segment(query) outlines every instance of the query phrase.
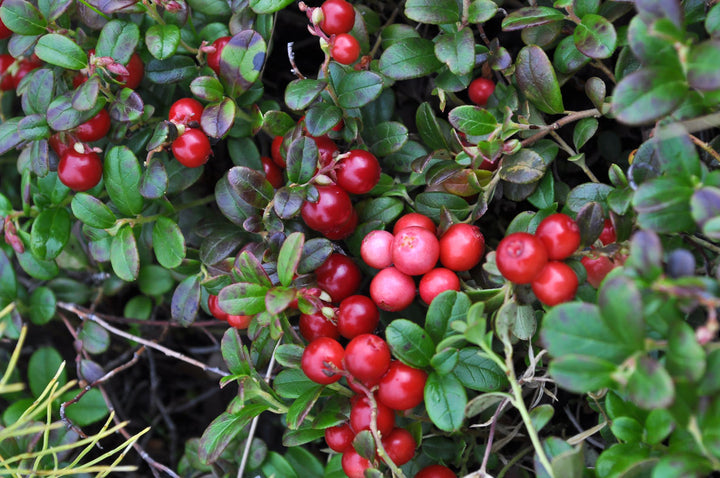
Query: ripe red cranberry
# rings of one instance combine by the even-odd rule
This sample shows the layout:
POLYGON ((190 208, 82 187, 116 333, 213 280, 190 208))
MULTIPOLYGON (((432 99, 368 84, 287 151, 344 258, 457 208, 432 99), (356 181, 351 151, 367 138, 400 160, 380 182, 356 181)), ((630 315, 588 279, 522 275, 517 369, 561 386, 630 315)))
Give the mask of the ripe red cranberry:
POLYGON ((408 275, 403 273, 394 267, 389 267, 380 271, 372 280, 370 286, 370 296, 380 309, 388 311, 399 311, 404 309, 410 305, 415 297, 415 284, 412 278, 408 275))
POLYGON ((604 226, 599 238, 603 245, 607 245, 616 242, 616 232, 613 225, 612 221, 609 219, 605 219, 604 226))
POLYGON ((391 361, 391 355, 389 347, 385 340, 374 334, 361 334, 352 339, 346 347, 344 361, 345 369, 357 379, 366 383, 376 383, 387 371, 391 361))
POLYGON ((337 316, 337 331, 344 337, 348 339, 352 339, 362 334, 373 333, 379 322, 379 311, 376 305, 369 297, 361 295, 352 295, 342 300, 340 303, 337 316))
POLYGON ((348 423, 344 423, 341 425, 326 428, 324 434, 327 445, 334 451, 341 453, 348 449, 350 447, 355 436, 348 423))
POLYGON ((325 237, 331 240, 341 240, 346 238, 350 236, 355 230, 357 226, 359 219, 357 212, 353 208, 350 219, 346 223, 334 228, 322 232, 325 237))
POLYGON ((549 261, 543 268, 532 283, 532 289, 538 299, 544 304, 549 306, 553 306, 570 300, 574 297, 578 287, 578 279, 572 268, 563 262, 555 261, 549 261))
POLYGON ((85 191, 91 189, 99 183, 102 177, 103 171, 103 164, 97 153, 93 152, 85 153, 79 153, 73 148, 69 148, 61 158, 57 170, 58 176, 61 182, 68 187, 76 191, 85 191))
POLYGON ((274 136, 271 146, 271 157, 275 164, 281 168, 286 168, 285 153, 282 148, 283 136, 274 136))
MULTIPOLYGON (((357 395, 351 400, 350 425, 353 431, 357 433, 363 430, 370 430, 372 408, 366 395, 357 395)), ((395 425, 395 416, 394 411, 385 405, 376 401, 377 409, 377 429, 384 437, 391 432, 395 425)))
POLYGON ((359 288, 362 277, 361 271, 351 258, 338 253, 332 253, 326 261, 315 271, 318 287, 327 292, 331 296, 333 303, 338 303, 356 292, 359 288))
POLYGON ((8 73, 8 68, 15 63, 15 58, 10 55, 5 53, 6 54, 0 54, 0 75, 2 75, 2 79, 0 81, 0 90, 5 91, 9 91, 14 88, 12 74, 8 73))
POLYGON ((187 167, 192 168, 199 167, 207 162, 212 152, 211 146, 207 136, 199 129, 188 128, 180 136, 173 141, 171 149, 175 158, 182 164, 187 167))
POLYGON ((336 382, 342 377, 334 372, 330 366, 334 366, 338 369, 342 369, 342 362, 344 354, 344 350, 341 344, 332 338, 326 337, 320 337, 309 343, 306 347, 301 358, 301 367, 306 376, 311 380, 320 384, 328 384, 336 382))
POLYGON ((352 35, 345 33, 337 34, 332 41, 331 46, 330 53, 333 59, 334 59, 339 63, 347 65, 354 63, 358 59, 360 52, 360 46, 357 40, 352 35))
POLYGON ((377 158, 371 153, 364 150, 356 149, 348 152, 348 156, 344 157, 339 163, 337 171, 337 184, 351 194, 365 194, 372 190, 377 184, 380 178, 381 168, 377 158))
POLYGON ((582 265, 585 267, 587 274, 587 281, 593 288, 598 288, 604 278, 615 266, 607 256, 601 255, 594 255, 592 256, 584 256, 581 260, 582 265))
MULTIPOLYGON (((315 142, 318 149, 319 155, 319 163, 321 167, 325 167, 331 164, 333 159, 335 155, 338 151, 338 148, 334 141, 329 138, 325 136, 319 137, 313 137, 314 142, 315 142)), ((351 192, 345 188, 347 192, 351 192)))
POLYGON ((443 266, 454 271, 462 271, 469 270, 480 262, 484 252, 485 242, 484 237, 477 226, 461 223, 451 225, 439 240, 440 248, 440 261, 443 266))
POLYGON ((18 87, 20 82, 29 72, 42 66, 42 61, 33 54, 30 58, 26 58, 21 60, 19 64, 18 68, 12 76, 12 83, 14 90, 18 87))
POLYGON ((393 234, 397 234, 401 230, 407 227, 414 226, 422 227, 435 234, 436 230, 434 222, 428 217, 422 214, 413 212, 414 213, 409 213, 399 218, 396 223, 393 229, 393 234))
POLYGON ((123 86, 135 90, 140 84, 144 75, 144 65, 140 57, 137 53, 133 53, 127 65, 125 65, 128 71, 128 75, 120 75, 119 80, 123 86))
POLYGON ((338 328, 331 320, 327 318, 319 311, 312 314, 301 314, 299 321, 299 329, 302 336, 309 342, 311 342, 317 338, 322 337, 329 337, 337 340, 340 336, 338 328))
POLYGON ((402 466, 413 458, 417 444, 411 433, 403 428, 394 428, 390 434, 382 438, 383 447, 394 464, 398 466, 402 466))
POLYGON ((400 271, 408 275, 421 275, 430 271, 436 264, 438 260, 440 252, 439 242, 436 236, 431 232, 424 228, 416 226, 412 226, 403 229, 396 233, 392 247, 392 255, 394 266, 400 271))
POLYGON ((481 107, 486 105, 489 98, 495 90, 495 83, 491 80, 483 78, 477 78, 471 82, 468 88, 468 94, 471 101, 481 107))
POLYGON ((322 232, 336 228, 345 224, 351 219, 353 209, 350 198, 345 190, 335 185, 317 185, 318 197, 317 202, 305 201, 301 209, 301 216, 309 228, 319 232, 322 232))
POLYGON ((273 162, 271 158, 262 155, 261 160, 263 170, 268 181, 275 189, 281 188, 285 183, 281 169, 273 162))
POLYGON ((367 234, 364 238, 361 244, 361 256, 365 263, 374 268, 381 269, 392 265, 392 245, 395 237, 390 232, 383 230, 374 230, 367 234))
POLYGON ((387 372, 380 380, 377 393, 378 400, 390 408, 396 410, 408 410, 414 408, 423 402, 425 384, 427 380, 427 374, 425 371, 411 367, 399 361, 393 361, 390 366, 387 372))
POLYGON ((228 315, 227 320, 228 324, 234 328, 243 330, 248 328, 251 322, 252 316, 246 315, 228 315))
POLYGON ((436 268, 423 275, 418 286, 420 297, 426 304, 430 304, 435 297, 444 291, 451 290, 460 291, 460 281, 456 273, 451 270, 444 268, 436 268))
POLYGON ((348 2, 344 0, 326 0, 321 7, 323 14, 323 19, 320 25, 323 31, 329 35, 349 32, 353 28, 355 20, 355 11, 352 5, 348 2))
POLYGON ((570 217, 561 213, 555 213, 547 217, 541 221, 536 230, 535 236, 539 238, 545 245, 548 255, 548 259, 553 260, 561 260, 566 258, 573 254, 578 248, 581 240, 579 227, 575 221, 570 217))
POLYGON ((364 478, 365 474, 365 470, 369 469, 372 465, 368 460, 359 455, 355 449, 349 446, 343 453, 341 460, 341 463, 343 471, 349 478, 364 478))
POLYGON ((74 131, 75 136, 81 141, 86 142, 92 142, 97 141, 105 137, 110 130, 111 125, 111 121, 109 113, 105 109, 101 109, 95 116, 84 123, 76 127, 74 131))
POLYGON ((57 132, 50 136, 48 141, 49 145, 57 155, 60 159, 67 151, 72 148, 76 141, 74 137, 66 133, 61 132, 57 132))
POLYGON ((547 262, 548 256, 544 243, 534 235, 522 232, 516 232, 505 237, 499 244, 496 253, 496 262, 499 272, 508 280, 517 284, 524 284, 532 282, 547 262))
POLYGON ((212 43, 212 46, 215 47, 215 52, 207 54, 207 64, 216 74, 220 74, 220 57, 223 49, 232 37, 228 36, 224 36, 217 39, 212 43))
POLYGON ((199 124, 204 107, 200 102, 192 98, 181 98, 172 104, 169 111, 168 120, 174 123, 187 125, 192 122, 198 123, 199 124))
POLYGON ((431 465, 424 468, 418 472, 415 476, 415 478, 457 478, 456 474, 446 467, 441 465, 431 465))
POLYGON ((211 314, 216 318, 220 320, 227 320, 229 315, 229 314, 222 310, 219 305, 219 300, 217 295, 212 295, 212 294, 208 296, 208 308, 211 314))

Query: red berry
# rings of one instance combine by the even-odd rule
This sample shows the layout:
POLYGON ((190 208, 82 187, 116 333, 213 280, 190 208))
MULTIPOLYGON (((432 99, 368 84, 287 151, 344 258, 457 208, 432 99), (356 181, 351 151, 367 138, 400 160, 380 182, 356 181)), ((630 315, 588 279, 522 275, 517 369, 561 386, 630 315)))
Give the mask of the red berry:
POLYGON ((333 253, 326 260, 315 272, 317 280, 318 287, 327 292, 331 296, 333 303, 338 303, 356 292, 360 285, 362 275, 360 270, 353 260, 346 256, 338 253, 333 253))
POLYGON ((82 124, 76 127, 74 131, 75 136, 81 141, 86 142, 92 142, 97 141, 105 137, 110 130, 111 124, 110 115, 105 109, 101 109, 94 117, 82 124))
POLYGON ((440 250, 440 261, 443 266, 454 271, 464 271, 470 269, 479 263, 484 252, 485 242, 484 237, 477 226, 461 223, 451 225, 439 240, 440 250))
POLYGON ((435 268, 424 275, 421 279, 418 286, 420 297, 426 304, 430 304, 435 297, 444 291, 451 290, 460 291, 460 281, 455 272, 445 268, 435 268))
POLYGON ((299 321, 299 329, 302 336, 309 342, 311 342, 320 337, 329 337, 337 340, 340 336, 337 326, 330 320, 323 315, 322 312, 319 311, 312 314, 301 314, 299 321))
POLYGON ((609 219, 605 219, 604 226, 599 238, 603 245, 607 245, 616 242, 616 232, 613 225, 612 221, 609 219))
POLYGON ((326 427, 324 435, 327 444, 332 450, 340 453, 345 451, 350 447, 355 436, 348 423, 344 423, 344 424, 327 428, 326 427))
POLYGON ((237 329, 247 329, 251 321, 252 316, 244 315, 228 315, 227 321, 229 325, 237 329))
POLYGON ((60 159, 67 151, 72 148, 76 141, 72 136, 65 133, 58 132, 51 135, 48 141, 49 145, 57 155, 60 159))
POLYGON ((553 306, 570 300, 574 297, 578 287, 578 279, 572 268, 563 262, 555 261, 549 261, 543 268, 538 275, 532 282, 532 289, 538 299, 544 304, 549 306, 553 306))
POLYGON ((398 219, 393 229, 393 234, 397 234, 401 230, 407 227, 414 226, 422 227, 430 231, 435 235, 436 229, 434 222, 428 217, 419 213, 412 212, 405 215, 398 219))
MULTIPOLYGON (((350 425, 353 431, 357 433, 363 430, 370 430, 372 408, 367 397, 363 395, 357 395, 351 400, 350 425)), ((377 428, 381 435, 386 436, 391 432, 395 425, 395 415, 393 410, 376 400, 377 410, 377 428)))
POLYGON ((372 153, 362 150, 356 149, 348 152, 348 156, 344 157, 339 163, 337 171, 337 184, 351 194, 363 194, 367 193, 373 189, 380 179, 381 169, 380 165, 376 157, 372 153))
POLYGON ((395 237, 390 232, 383 230, 374 230, 367 234, 362 241, 360 250, 361 256, 365 263, 373 268, 380 269, 390 266, 392 263, 392 245, 395 237))
POLYGON ((427 374, 425 371, 411 367, 399 361, 393 361, 390 366, 387 372, 382 378, 379 383, 377 395, 380 402, 392 409, 397 410, 408 410, 414 408, 423 402, 425 384, 427 380, 427 374))
POLYGON ((372 280, 370 286, 370 296, 380 309, 388 311, 399 311, 404 309, 410 305, 415 297, 415 284, 412 278, 408 275, 403 273, 394 267, 389 267, 380 271, 372 280))
POLYGON ((349 478, 364 478, 364 472, 371 467, 371 462, 359 455, 355 449, 349 446, 343 453, 341 460, 342 469, 349 478))
POLYGON ((144 65, 140 57, 137 53, 133 53, 126 66, 128 73, 127 75, 122 75, 118 78, 120 79, 122 86, 135 90, 140 84, 144 75, 144 65))
POLYGON ((587 281, 593 288, 598 288, 604 278, 615 266, 607 256, 600 255, 596 256, 586 256, 581 259, 581 263, 585 267, 587 274, 587 281))
POLYGON ((342 33, 335 36, 332 42, 330 52, 333 59, 342 64, 348 65, 353 63, 358 59, 360 52, 360 46, 357 40, 351 35, 346 33, 342 33))
POLYGON ((173 154, 178 161, 185 166, 191 168, 199 167, 207 162, 212 152, 211 146, 207 136, 201 130, 197 129, 187 128, 184 133, 174 140, 171 147, 173 154))
POLYGON ((323 231, 324 236, 331 240, 341 240, 346 238, 350 236, 355 230, 358 224, 359 218, 355 210, 353 209, 350 219, 344 224, 338 227, 323 231))
POLYGON ((326 337, 319 337, 306 346, 301 358, 301 367, 303 371, 310 380, 320 384, 328 384, 336 382, 342 377, 335 372, 327 365, 330 364, 338 369, 342 369, 342 362, 344 354, 344 350, 341 344, 332 338, 326 337))
POLYGON ((499 272, 508 280, 517 284, 524 284, 532 282, 547 262, 548 258, 548 254, 543 242, 537 237, 527 233, 521 232, 517 232, 509 235, 502 240, 499 244, 496 253, 496 262, 499 272))
POLYGON ((320 25, 323 31, 329 35, 349 32, 353 28, 355 20, 355 10, 351 4, 344 0, 326 0, 321 7, 323 14, 323 19, 320 25))
POLYGON ((345 224, 351 219, 353 209, 350 198, 345 190, 335 185, 317 185, 318 198, 317 202, 304 201, 301 210, 301 216, 309 228, 319 232, 322 232, 336 228, 345 224))
POLYGON ((173 103, 170 108, 168 118, 173 123, 186 125, 192 122, 199 124, 204 107, 200 102, 192 98, 183 98, 173 103))
POLYGON ((103 171, 103 164, 97 153, 93 152, 85 153, 79 153, 73 148, 69 148, 61 158, 57 170, 58 176, 61 182, 68 187, 76 191, 85 191, 91 189, 99 183, 102 177, 103 171))
MULTIPOLYGON (((9 38, 13 33, 2 21, 0 18, 0 40, 9 38)), ((2 3, 1 1, 0 4, 2 3)))
POLYGON ((489 98, 495 90, 495 83, 491 80, 483 78, 477 78, 471 82, 468 88, 468 94, 471 101, 479 106, 485 106, 489 98))
POLYGON ((535 234, 545 245, 548 255, 548 260, 561 260, 566 258, 573 254, 578 248, 581 240, 579 227, 575 221, 567 215, 560 213, 554 213, 542 220, 538 226, 535 234))
MULTIPOLYGON (((335 155, 338 151, 338 148, 334 141, 329 138, 325 136, 319 137, 313 137, 319 152, 319 163, 321 167, 325 167, 330 165, 335 155)), ((345 188, 347 192, 351 192, 345 188)))
POLYGON ((281 169, 273 162, 271 158, 262 155, 261 160, 263 170, 268 181, 273 187, 277 189, 282 187, 285 183, 281 169))
POLYGON ((436 264, 438 260, 440 252, 439 242, 436 236, 431 232, 424 228, 416 226, 413 226, 400 230, 395 236, 392 247, 392 256, 395 267, 400 271, 408 275, 421 275, 430 271, 436 264))
POLYGON ((228 320, 229 314, 222 310, 219 305, 219 300, 217 295, 210 294, 208 298, 208 308, 211 314, 216 318, 220 320, 228 320))
POLYGON ((391 354, 388 344, 381 338, 376 335, 370 334, 361 334, 352 339, 346 347, 344 361, 345 369, 357 379, 365 383, 376 383, 387 371, 391 361, 391 354))
POLYGON ((431 465, 424 468, 418 472, 415 476, 415 478, 457 478, 456 474, 446 467, 441 465, 431 465))
POLYGON ((390 434, 382 438, 383 447, 394 464, 398 466, 402 466, 413 458, 417 444, 411 433, 405 429, 401 428, 394 428, 390 434))
POLYGON ((0 90, 5 91, 9 91, 14 88, 13 83, 13 78, 11 74, 7 71, 10 66, 14 64, 15 58, 8 54, 0 54, 0 75, 2 75, 2 80, 0 80, 0 90))
POLYGON ((217 39, 212 43, 212 46, 215 47, 215 52, 207 54, 207 63, 210 68, 215 71, 216 75, 220 73, 220 57, 223 49, 232 37, 228 36, 224 36, 217 39))
POLYGON ((282 149, 283 136, 275 136, 272 142, 271 147, 271 156, 276 165, 282 168, 286 167, 285 155, 282 149))
POLYGON ((373 333, 379 322, 379 311, 376 305, 369 297, 361 295, 352 295, 342 300, 340 303, 337 316, 337 331, 344 337, 348 339, 352 339, 362 334, 373 333))
POLYGON ((29 59, 24 59, 20 61, 18 68, 12 76, 12 80, 13 88, 17 88, 20 82, 29 72, 42 66, 42 62, 34 55, 29 59))

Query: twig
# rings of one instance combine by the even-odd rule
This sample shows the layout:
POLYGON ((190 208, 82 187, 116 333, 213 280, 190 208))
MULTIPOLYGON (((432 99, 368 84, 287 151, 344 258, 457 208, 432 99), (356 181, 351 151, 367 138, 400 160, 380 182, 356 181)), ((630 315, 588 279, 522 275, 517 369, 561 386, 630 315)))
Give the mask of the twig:
POLYGON ((568 114, 568 115, 549 125, 540 127, 541 129, 539 132, 527 138, 521 142, 522 147, 530 146, 551 132, 556 130, 567 124, 589 117, 597 117, 602 116, 597 108, 592 108, 594 109, 585 110, 568 114))
POLYGON ((689 136, 693 143, 699 147, 704 151, 715 159, 720 164, 720 154, 716 151, 707 143, 698 138, 691 134, 689 136))
POLYGON ((58 302, 58 307, 74 313, 83 320, 87 319, 94 322, 113 334, 141 344, 158 351, 165 355, 179 360, 199 368, 207 372, 210 372, 223 377, 230 375, 230 374, 216 367, 211 367, 206 364, 156 343, 118 329, 108 323, 95 314, 89 312, 84 309, 73 304, 62 302, 58 302))

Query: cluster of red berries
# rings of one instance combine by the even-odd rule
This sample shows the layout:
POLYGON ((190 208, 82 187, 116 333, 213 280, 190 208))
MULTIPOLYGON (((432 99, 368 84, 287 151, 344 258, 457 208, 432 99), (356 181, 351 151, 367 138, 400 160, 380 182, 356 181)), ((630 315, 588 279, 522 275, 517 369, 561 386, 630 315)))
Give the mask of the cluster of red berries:
POLYGON ((220 308, 217 295, 208 295, 208 308, 211 314, 217 319, 227 321, 230 326, 239 329, 247 329, 253 316, 241 315, 230 315, 220 308))
POLYGON ((311 229, 319 232, 329 239, 336 240, 344 239, 353 233, 358 223, 358 216, 351 201, 350 194, 366 194, 375 187, 380 179, 381 167, 376 157, 370 152, 359 149, 354 149, 340 156, 336 163, 332 165, 337 146, 328 137, 314 138, 320 152, 319 159, 319 167, 321 172, 327 172, 328 177, 335 182, 328 184, 319 184, 315 186, 317 193, 317 201, 306 200, 301 207, 301 215, 307 226, 311 229))
POLYGON ((212 152, 211 144, 207 136, 199 127, 200 120, 204 107, 200 102, 192 98, 182 98, 171 105, 168 120, 183 129, 181 133, 173 142, 171 146, 174 157, 182 164, 187 167, 192 168, 201 166, 207 162, 212 152))
MULTIPOLYGON (((589 256, 584 256, 580 261, 585 268, 587 273, 587 282, 596 289, 605 277, 616 265, 607 255, 591 252, 589 256)), ((605 219, 603 230, 599 237, 599 239, 604 246, 616 242, 616 233, 613 225, 611 219, 605 219)))
POLYGON ((354 63, 359 58, 360 52, 360 47, 359 43, 355 37, 349 34, 355 23, 355 11, 352 5, 348 2, 344 0, 327 0, 321 5, 322 17, 320 23, 320 27, 324 33, 330 36, 330 55, 336 61, 342 64, 348 65, 354 63))
POLYGON ((523 232, 512 233, 503 239, 498 246, 496 253, 496 261, 498 269, 505 278, 516 284, 530 284, 537 298, 544 304, 550 306, 571 300, 575 296, 578 286, 578 279, 572 268, 562 261, 577 251, 581 240, 579 228, 576 222, 570 217, 561 213, 555 213, 542 220, 538 226, 534 235, 523 232))
POLYGON ((0 90, 5 91, 16 90, 20 82, 29 72, 39 67, 43 64, 39 58, 34 54, 27 58, 20 59, 17 63, 17 68, 12 68, 16 63, 16 59, 12 56, 8 54, 0 54, 0 90))
POLYGON ((328 447, 339 453, 343 453, 342 462, 343 470, 351 478, 364 476, 364 471, 372 466, 371 462, 357 453, 351 445, 355 435, 361 431, 371 429, 371 416, 375 413, 377 429, 381 437, 383 447, 392 461, 399 466, 405 464, 415 455, 416 441, 406 429, 395 427, 395 411, 410 410, 422 403, 427 375, 425 371, 411 367, 399 361, 392 361, 389 345, 380 337, 367 332, 354 337, 345 348, 336 340, 329 337, 320 337, 307 344, 301 359, 301 368, 308 378, 319 384, 335 383, 345 376, 349 386, 357 394, 352 398, 349 420, 345 423, 326 429, 325 436, 328 447))
POLYGON ((485 240, 477 226, 460 223, 451 225, 438 240, 435 225, 431 219, 419 213, 409 213, 399 219, 394 226, 393 233, 383 230, 372 231, 366 235, 361 244, 361 256, 368 265, 380 270, 373 279, 370 286, 370 296, 381 309, 389 311, 399 311, 410 305, 415 297, 415 284, 413 276, 422 276, 418 288, 421 299, 428 304, 439 294, 448 290, 460 290, 460 281, 456 272, 469 270, 480 262, 484 252, 485 240), (436 267, 438 260, 442 267, 436 267))

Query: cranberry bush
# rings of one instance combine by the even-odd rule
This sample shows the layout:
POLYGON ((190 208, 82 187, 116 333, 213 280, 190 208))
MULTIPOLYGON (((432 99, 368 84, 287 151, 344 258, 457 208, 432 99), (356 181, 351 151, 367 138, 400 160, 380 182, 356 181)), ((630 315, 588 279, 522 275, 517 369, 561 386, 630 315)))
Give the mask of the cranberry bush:
POLYGON ((0 464, 20 475, 29 466, 50 473, 83 456, 27 461, 21 453, 106 433, 95 428, 114 409, 137 430, 152 426, 143 442, 117 425, 134 454, 124 458, 156 476, 493 477, 688 477, 720 472, 720 354, 717 311, 720 304, 720 160, 717 125, 720 100, 720 5, 698 0, 600 1, 408 0, 397 2, 254 0, 2 0, 0 10, 0 296, 0 365, 30 390, 0 385, 3 428, 32 427, 24 412, 51 389, 47 427, 70 430, 46 440, 0 436, 0 464), (19 359, 3 348, 19 338, 26 353, 19 359), (63 360, 82 385, 71 392, 63 360))

